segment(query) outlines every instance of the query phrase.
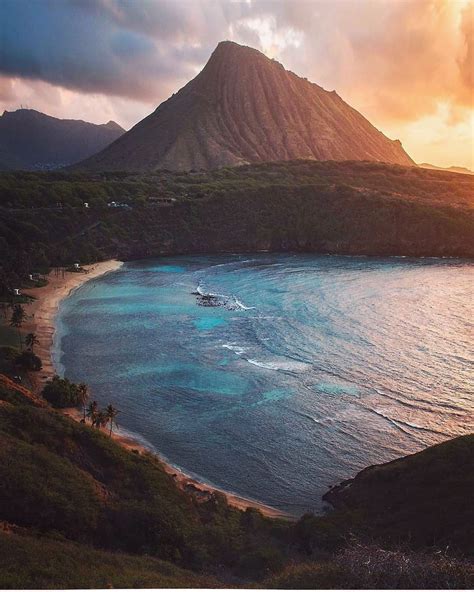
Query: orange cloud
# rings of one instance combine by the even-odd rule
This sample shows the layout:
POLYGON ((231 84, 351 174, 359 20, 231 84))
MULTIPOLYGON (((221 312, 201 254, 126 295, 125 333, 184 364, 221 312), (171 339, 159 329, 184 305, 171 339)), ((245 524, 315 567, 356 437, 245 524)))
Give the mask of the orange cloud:
POLYGON ((416 160, 428 160, 434 154, 438 165, 460 164, 473 167, 474 17, 474 0, 198 0, 191 2, 176 2, 172 0, 142 0, 122 3, 115 0, 54 1, 4 0, 0 4, 0 26, 3 42, 0 52, 0 105, 11 110, 22 103, 57 116, 89 119, 96 122, 115 119, 126 128, 137 122, 199 71, 218 42, 226 38, 251 45, 267 52, 296 73, 338 93, 391 137, 399 139, 416 160))

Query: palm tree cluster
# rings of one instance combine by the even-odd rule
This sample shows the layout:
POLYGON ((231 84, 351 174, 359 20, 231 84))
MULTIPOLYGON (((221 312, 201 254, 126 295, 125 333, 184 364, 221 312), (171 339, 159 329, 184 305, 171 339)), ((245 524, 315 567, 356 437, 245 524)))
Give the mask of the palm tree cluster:
MULTIPOLYGON (((111 403, 104 409, 100 409, 97 402, 95 401, 90 402, 86 409, 85 403, 87 399, 84 400, 83 407, 84 417, 83 422, 86 423, 86 418, 90 420, 91 426, 99 429, 109 427, 109 435, 111 437, 114 426, 118 427, 115 419, 119 412, 111 403)), ((87 386, 82 384, 78 386, 83 394, 83 387, 85 387, 87 395, 87 386)))

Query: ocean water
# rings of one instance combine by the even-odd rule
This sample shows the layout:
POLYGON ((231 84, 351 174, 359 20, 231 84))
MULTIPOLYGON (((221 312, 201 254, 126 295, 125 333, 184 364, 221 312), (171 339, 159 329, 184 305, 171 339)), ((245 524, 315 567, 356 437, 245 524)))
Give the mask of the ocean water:
POLYGON ((85 284, 61 304, 56 341, 56 365, 68 378, 89 383, 94 397, 102 404, 112 403, 120 410, 119 427, 138 436, 178 467, 208 483, 297 515, 325 509, 320 498, 329 486, 351 476, 368 465, 387 461, 449 438, 474 431, 473 343, 474 265, 466 261, 430 259, 379 259, 333 256, 260 254, 256 255, 174 257, 130 263, 118 271, 85 284), (201 307, 199 294, 216 294, 217 307, 201 307))

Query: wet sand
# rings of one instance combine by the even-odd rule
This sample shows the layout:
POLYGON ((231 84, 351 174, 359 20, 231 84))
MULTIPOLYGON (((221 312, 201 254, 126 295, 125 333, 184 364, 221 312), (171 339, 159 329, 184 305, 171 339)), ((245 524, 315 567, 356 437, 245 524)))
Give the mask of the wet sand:
MULTIPOLYGON (((37 373, 30 373, 30 378, 35 393, 39 393, 45 384, 55 373, 52 357, 52 349, 55 330, 55 320, 61 300, 86 282, 112 271, 119 269, 123 263, 115 260, 110 260, 83 267, 87 272, 65 272, 64 276, 56 276, 52 271, 48 277, 48 285, 40 288, 27 289, 23 293, 36 297, 33 303, 27 306, 27 313, 30 317, 23 327, 23 333, 35 332, 40 343, 35 348, 35 352, 42 359, 43 369, 37 373)), ((276 518, 293 519, 295 518, 276 509, 213 487, 192 478, 168 463, 157 454, 129 436, 124 435, 119 432, 111 435, 118 443, 129 450, 137 450, 140 454, 151 453, 157 456, 167 473, 172 475, 178 487, 191 493, 202 499, 214 492, 219 492, 225 495, 229 504, 242 510, 253 508, 260 510, 265 516, 276 518)), ((78 409, 70 409, 63 411, 66 415, 77 421, 82 420, 82 415, 78 409)))

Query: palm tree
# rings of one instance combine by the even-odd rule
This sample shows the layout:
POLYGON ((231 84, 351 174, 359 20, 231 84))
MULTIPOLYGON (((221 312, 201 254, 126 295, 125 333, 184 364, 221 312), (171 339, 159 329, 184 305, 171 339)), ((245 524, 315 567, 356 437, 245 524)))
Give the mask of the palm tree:
POLYGON ((112 404, 110 404, 106 407, 105 414, 110 427, 109 437, 111 437, 114 424, 117 428, 118 427, 115 419, 119 412, 116 408, 114 408, 112 404))
POLYGON ((86 404, 89 398, 89 394, 88 387, 85 383, 80 383, 77 388, 78 388, 78 401, 81 406, 82 406, 83 412, 83 420, 85 424, 86 418, 86 404))
POLYGON ((10 322, 10 326, 17 328, 19 338, 20 346, 21 351, 23 348, 20 329, 27 318, 27 314, 21 304, 15 304, 13 308, 12 316, 10 322))
POLYGON ((91 421, 91 425, 95 425, 96 416, 97 416, 99 409, 98 410, 98 405, 96 401, 92 401, 87 408, 86 415, 91 421))
POLYGON ((28 333, 25 338, 25 342, 26 346, 30 349, 33 354, 34 351, 34 346, 39 344, 40 343, 35 333, 28 333))
POLYGON ((108 421, 107 415, 105 411, 100 410, 96 413, 95 418, 92 425, 99 429, 105 427, 108 421))

